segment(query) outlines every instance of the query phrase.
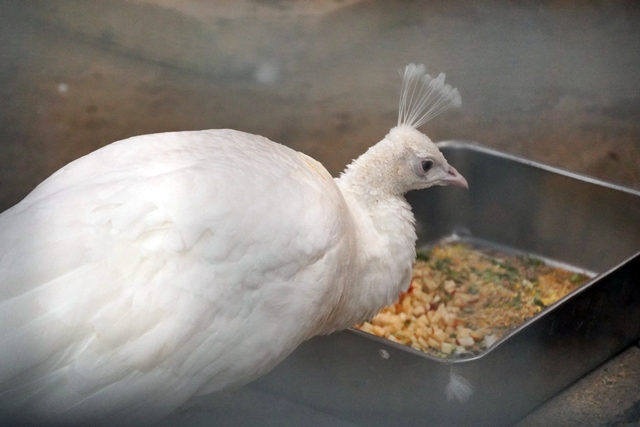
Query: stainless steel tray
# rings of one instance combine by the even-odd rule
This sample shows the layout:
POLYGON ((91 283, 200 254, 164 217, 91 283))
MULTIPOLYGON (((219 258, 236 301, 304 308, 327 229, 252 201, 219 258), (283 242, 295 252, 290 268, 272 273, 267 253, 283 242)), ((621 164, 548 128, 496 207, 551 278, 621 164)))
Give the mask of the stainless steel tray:
MULTIPOLYGON (((469 191, 438 187, 408 195, 418 222, 419 245, 428 245, 444 237, 453 235, 509 250, 528 253, 597 274, 588 284, 559 301, 508 334, 481 355, 463 360, 445 361, 397 344, 354 330, 316 338, 304 344, 268 375, 244 388, 259 397, 242 408, 245 420, 261 420, 262 425, 314 425, 305 411, 319 412, 345 425, 376 426, 507 426, 640 338, 640 193, 463 142, 446 142, 438 144, 446 157, 467 179, 470 184, 469 191), (447 399, 445 391, 453 373, 466 379, 472 387, 472 394, 466 402, 447 399), (270 399, 291 402, 286 416, 269 409, 270 399), (291 411, 302 411, 299 417, 291 411)), ((213 419, 230 415, 225 409, 235 398, 209 397, 213 419)))

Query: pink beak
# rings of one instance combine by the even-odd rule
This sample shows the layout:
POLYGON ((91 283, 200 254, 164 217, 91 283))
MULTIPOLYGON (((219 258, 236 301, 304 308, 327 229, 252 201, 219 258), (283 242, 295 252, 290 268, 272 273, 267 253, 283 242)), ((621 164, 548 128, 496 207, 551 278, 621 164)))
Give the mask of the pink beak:
POLYGON ((449 165, 448 173, 448 177, 442 180, 446 185, 452 185, 462 187, 468 189, 468 184, 465 178, 453 167, 449 165))

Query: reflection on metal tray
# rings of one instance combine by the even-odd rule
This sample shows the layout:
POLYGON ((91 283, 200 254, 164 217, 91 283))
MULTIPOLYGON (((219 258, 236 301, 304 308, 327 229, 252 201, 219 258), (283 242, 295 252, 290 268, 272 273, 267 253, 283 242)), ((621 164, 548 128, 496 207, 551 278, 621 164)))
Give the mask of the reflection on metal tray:
MULTIPOLYGON (((446 157, 470 182, 470 191, 440 188, 411 193, 408 198, 414 209, 418 225, 419 247, 453 234, 511 251, 528 253, 598 275, 593 280, 515 329, 477 357, 454 361, 438 359, 401 345, 354 330, 316 338, 304 344, 271 373, 247 387, 255 393, 292 402, 295 408, 308 408, 355 426, 507 426, 640 338, 640 193, 587 178, 462 142, 447 142, 439 144, 446 157), (453 373, 469 381, 473 391, 467 401, 448 400, 445 392, 453 373)), ((259 412, 268 425, 297 425, 284 420, 267 422, 269 411, 261 408, 259 398, 256 405, 243 410, 259 412)))

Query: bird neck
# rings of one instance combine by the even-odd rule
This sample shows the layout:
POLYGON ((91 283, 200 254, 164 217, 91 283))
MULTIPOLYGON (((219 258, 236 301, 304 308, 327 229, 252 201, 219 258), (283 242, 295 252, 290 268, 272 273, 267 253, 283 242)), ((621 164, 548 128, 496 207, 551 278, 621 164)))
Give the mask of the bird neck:
MULTIPOLYGON (((401 291, 406 290, 410 281, 412 267, 415 257, 415 243, 417 239, 414 226, 415 220, 410 207, 403 195, 390 186, 376 185, 385 179, 380 176, 366 176, 371 174, 371 165, 378 166, 376 151, 371 149, 355 161, 336 181, 350 210, 355 230, 357 252, 353 262, 354 266, 352 279, 346 284, 327 331, 349 327, 371 318, 383 307, 395 301, 401 291)), ((383 167, 377 171, 385 171, 383 167)))
POLYGON ((393 143, 387 136, 381 141, 370 148, 350 164, 336 181, 342 190, 354 195, 361 204, 372 206, 376 206, 379 200, 399 197, 403 199, 403 191, 396 187, 397 177, 393 176, 395 171, 392 165, 396 162, 397 150, 394 150, 393 143))

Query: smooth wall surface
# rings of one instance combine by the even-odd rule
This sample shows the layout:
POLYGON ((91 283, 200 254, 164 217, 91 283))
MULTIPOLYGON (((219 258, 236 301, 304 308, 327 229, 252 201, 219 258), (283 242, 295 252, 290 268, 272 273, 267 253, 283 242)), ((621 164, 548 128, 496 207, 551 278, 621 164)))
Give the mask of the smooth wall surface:
POLYGON ((456 1, 330 0, 306 1, 287 0, 218 2, 199 0, 3 0, 0 9, 0 211, 16 203, 36 185, 64 164, 112 141, 139 134, 166 131, 230 127, 267 136, 319 159, 334 175, 396 124, 400 69, 408 62, 425 63, 432 74, 446 72, 449 83, 458 88, 464 101, 461 110, 447 112, 421 128, 434 139, 474 140, 488 146, 640 189, 640 5, 631 1, 548 1, 529 3, 501 1, 456 1))

